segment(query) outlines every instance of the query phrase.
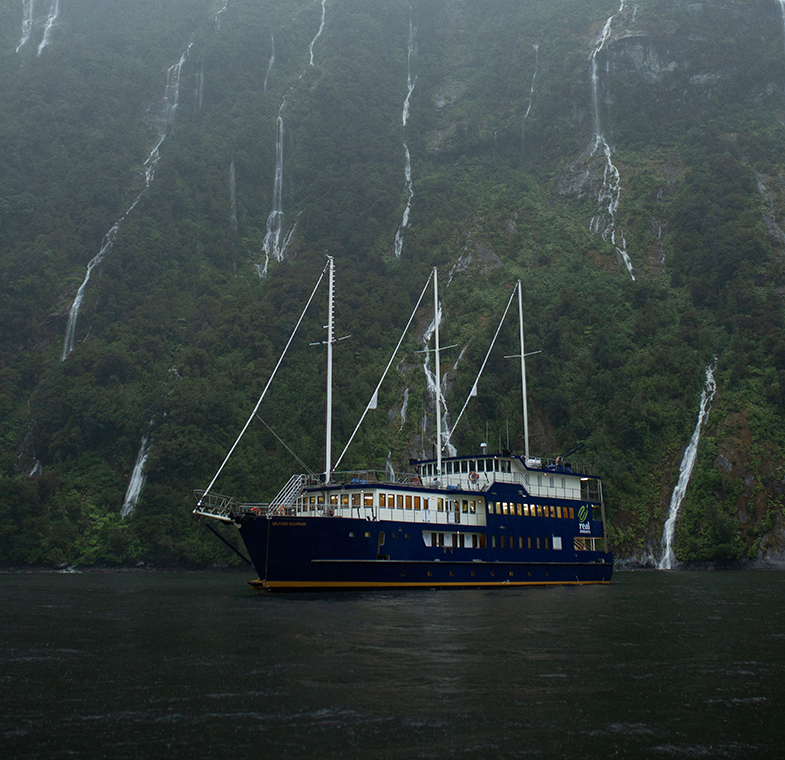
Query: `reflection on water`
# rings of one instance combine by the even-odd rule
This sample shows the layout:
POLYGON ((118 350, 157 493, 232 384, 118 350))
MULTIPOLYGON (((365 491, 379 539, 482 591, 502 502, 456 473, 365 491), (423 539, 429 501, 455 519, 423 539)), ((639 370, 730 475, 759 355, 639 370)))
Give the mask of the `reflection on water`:
POLYGON ((526 757, 780 757, 779 725, 785 694, 785 578, 777 572, 673 573, 617 573, 611 586, 487 591, 400 592, 270 596, 249 591, 241 574, 0 574, 2 711, 0 742, 6 757, 144 758, 149 757, 391 758, 526 757))

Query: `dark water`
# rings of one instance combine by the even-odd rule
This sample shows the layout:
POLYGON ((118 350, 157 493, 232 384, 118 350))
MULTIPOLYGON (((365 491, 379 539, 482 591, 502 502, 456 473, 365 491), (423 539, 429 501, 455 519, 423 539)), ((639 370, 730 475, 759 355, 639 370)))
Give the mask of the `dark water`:
POLYGON ((0 749, 7 758, 457 758, 492 757, 639 758, 686 757, 779 758, 785 755, 785 575, 774 572, 700 573, 617 573, 611 586, 493 591, 401 592, 287 596, 258 595, 246 588, 244 574, 162 574, 0 575, 0 690, 0 749))

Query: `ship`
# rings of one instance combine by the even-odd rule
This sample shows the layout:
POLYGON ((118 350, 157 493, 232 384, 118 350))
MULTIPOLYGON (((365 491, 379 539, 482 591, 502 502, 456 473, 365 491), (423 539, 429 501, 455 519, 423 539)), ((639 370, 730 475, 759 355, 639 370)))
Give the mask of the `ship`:
MULTIPOLYGON (((434 267, 405 329, 409 328, 429 285, 433 285, 434 316, 431 328, 435 369, 428 383, 435 401, 436 441, 432 458, 410 459, 408 472, 398 473, 392 469, 339 471, 340 462, 352 442, 353 434, 336 463, 332 462, 332 373, 334 278, 334 260, 330 257, 295 328, 296 332, 323 278, 328 280, 326 453, 323 472, 294 473, 270 503, 244 502, 212 491, 218 477, 254 418, 291 343, 294 331, 249 419, 207 488, 196 492, 195 516, 236 526, 259 578, 250 585, 263 591, 297 591, 416 588, 489 588, 610 583, 614 558, 609 551, 601 480, 589 466, 574 464, 568 457, 578 446, 556 458, 531 457, 529 445, 521 280, 516 283, 494 341, 517 294, 520 344, 520 359, 525 451, 518 454, 503 450, 491 454, 484 442, 473 455, 457 455, 442 434, 443 401, 440 377, 438 270, 434 267)), ((403 340, 403 335, 358 424, 355 434, 367 413, 377 407, 379 390, 403 340)), ((493 342, 468 397, 451 430, 458 424, 481 379, 493 342)))

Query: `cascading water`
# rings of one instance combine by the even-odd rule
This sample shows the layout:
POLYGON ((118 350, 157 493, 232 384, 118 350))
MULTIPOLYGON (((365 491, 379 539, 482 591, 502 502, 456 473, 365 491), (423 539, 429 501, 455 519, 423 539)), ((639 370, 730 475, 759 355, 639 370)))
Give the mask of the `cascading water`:
MULTIPOLYGON (((778 0, 780 6, 783 23, 783 28, 785 32, 785 0, 778 0)), ((783 43, 785 47, 785 39, 783 43)))
POLYGON ((416 31, 412 19, 412 10, 410 5, 408 49, 407 47, 407 94, 403 105, 402 120, 403 142, 405 161, 405 178, 408 192, 408 196, 401 223, 396 233, 394 250, 396 258, 400 258, 402 253, 404 232, 408 225, 413 196, 413 189, 410 152, 408 146, 406 136, 406 130, 409 114, 410 102, 416 83, 416 77, 412 77, 412 58, 416 51, 415 45, 416 31))
POLYGON ((275 43, 274 36, 271 32, 271 54, 268 65, 263 87, 263 94, 264 92, 266 95, 269 76, 274 64, 275 60, 275 43))
POLYGON ((613 19, 626 10, 626 0, 621 0, 618 11, 607 19, 590 55, 591 79, 594 135, 588 154, 591 158, 601 151, 605 159, 602 184, 598 198, 598 213, 590 220, 590 228, 592 232, 601 236, 604 241, 609 239, 624 263, 632 279, 636 280, 632 269, 632 263, 626 249, 626 241, 622 232, 616 230, 615 217, 619 204, 621 193, 621 183, 619 171, 612 161, 612 151, 603 134, 600 117, 598 87, 597 56, 610 38, 613 19))
POLYGON ((284 98, 279 110, 276 122, 276 157, 272 209, 267 219, 267 228, 263 244, 263 250, 265 254, 265 263, 259 270, 260 278, 267 274, 269 262, 271 255, 280 261, 286 249, 281 244, 284 217, 282 206, 283 160, 284 123, 281 114, 287 98, 284 98))
POLYGON ((20 40, 16 49, 17 54, 30 38, 32 30, 34 9, 34 0, 22 0, 23 12, 22 31, 20 40))
POLYGON ((216 25, 216 28, 220 28, 220 26, 223 14, 226 12, 228 5, 228 0, 224 0, 222 6, 215 16, 214 21, 216 25))
POLYGON ((236 188, 236 182, 235 163, 233 158, 230 165, 230 197, 231 219, 234 231, 237 231, 238 224, 237 217, 236 188))
POLYGON ((37 55, 40 56, 44 49, 49 45, 51 32, 59 16, 59 0, 52 0, 42 39, 37 50, 37 55))
POLYGON ((668 570, 672 569, 676 561, 673 549, 673 541, 675 534, 675 527, 681 504, 690 480, 696 458, 700 437, 701 429, 707 418, 716 389, 716 382, 714 376, 717 361, 716 356, 714 360, 705 370, 705 382, 701 397, 698 419, 692 436, 681 462, 678 481, 671 498, 669 509, 669 515, 664 526, 662 540, 663 549, 658 569, 663 570, 668 570))
MULTIPOLYGON (((458 452, 450 442, 449 436, 451 428, 451 418, 443 392, 446 384, 446 378, 442 377, 441 387, 442 392, 438 395, 435 375, 430 366, 431 351, 427 348, 436 328, 435 320, 430 323, 423 336, 424 355, 423 370, 426 380, 428 394, 432 399, 441 398, 441 403, 437 406, 441 409, 442 435, 441 445, 445 454, 449 456, 455 456, 458 452)), ((438 311, 439 325, 442 321, 442 311, 440 305, 438 311)))
POLYGON ((112 247, 117 233, 121 225, 135 208, 153 181, 156 167, 160 159, 160 148, 166 136, 168 128, 174 123, 179 98, 180 78, 183 65, 193 44, 192 42, 182 54, 178 62, 168 69, 166 86, 159 113, 154 120, 157 129, 158 137, 144 164, 145 174, 145 186, 122 216, 114 224, 104 236, 99 251, 88 264, 85 277, 70 308, 61 358, 63 362, 74 349, 78 313, 83 301, 85 291, 93 271, 103 260, 112 247))
POLYGON ((538 70, 539 50, 539 44, 534 44, 533 48, 535 52, 535 63, 534 70, 531 81, 530 94, 527 109, 522 119, 521 126, 521 139, 523 145, 524 135, 525 123, 530 113, 532 108, 535 86, 535 82, 538 70))
POLYGON ((121 511, 121 517, 124 518, 133 512, 137 505, 145 481, 144 468, 146 464, 148 456, 150 444, 150 440, 148 436, 144 435, 141 441, 141 445, 126 493, 121 511))
POLYGON ((326 0, 321 0, 321 19, 319 28, 309 46, 309 52, 310 58, 309 65, 314 68, 314 54, 313 49, 315 44, 321 35, 324 29, 326 16, 326 0))

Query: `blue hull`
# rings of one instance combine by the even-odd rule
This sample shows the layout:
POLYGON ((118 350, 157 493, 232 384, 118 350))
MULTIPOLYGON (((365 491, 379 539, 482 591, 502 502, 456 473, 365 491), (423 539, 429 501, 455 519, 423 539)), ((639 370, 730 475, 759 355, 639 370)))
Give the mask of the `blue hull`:
MULTIPOLYGON (((269 590, 297 590, 428 587, 487 587, 565 584, 608 583, 614 566, 610 552, 575 550, 571 547, 558 550, 521 548, 510 539, 506 548, 492 547, 426 546, 422 532, 443 531, 447 526, 388 520, 369 520, 304 516, 278 517, 257 516, 240 525, 240 532, 259 577, 252 585, 269 590)), ((469 526, 451 525, 450 530, 470 536, 476 529, 469 526)), ((500 524, 489 524, 482 531, 501 533, 506 528, 500 524)))

